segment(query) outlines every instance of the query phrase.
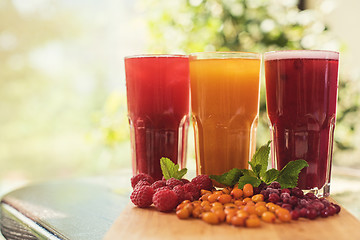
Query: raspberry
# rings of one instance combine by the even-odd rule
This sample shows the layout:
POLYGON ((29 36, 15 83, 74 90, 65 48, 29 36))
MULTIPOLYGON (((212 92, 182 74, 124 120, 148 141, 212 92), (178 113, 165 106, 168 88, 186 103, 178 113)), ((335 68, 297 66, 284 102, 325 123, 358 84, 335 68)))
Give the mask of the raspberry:
POLYGON ((200 175, 192 179, 191 183, 195 184, 199 189, 212 190, 213 186, 212 181, 209 177, 208 175, 200 175))
POLYGON ((183 200, 195 201, 194 200, 194 199, 193 195, 189 192, 185 192, 184 199, 183 200))
POLYGON ((153 178, 149 175, 144 173, 140 173, 136 175, 131 178, 131 182, 132 188, 135 188, 136 184, 141 180, 143 180, 148 181, 151 185, 154 181, 153 178))
POLYGON ((155 192, 162 190, 173 190, 168 186, 164 186, 156 189, 155 190, 154 188, 155 192))
POLYGON ((159 211, 166 212, 173 210, 177 205, 178 203, 178 198, 175 192, 171 190, 165 189, 163 190, 157 191, 153 196, 153 202, 155 206, 159 211))
POLYGON ((169 178, 171 179, 166 180, 166 185, 170 187, 171 189, 178 185, 183 185, 184 183, 180 180, 173 178, 169 178))
POLYGON ((154 194, 154 190, 149 186, 141 186, 137 188, 135 188, 130 197, 131 201, 137 206, 142 208, 149 207, 152 203, 152 199, 154 194))
POLYGON ((142 180, 141 180, 135 185, 134 189, 142 186, 150 186, 151 185, 148 181, 142 180))
POLYGON ((184 184, 183 187, 185 192, 190 192, 194 200, 198 200, 200 196, 200 190, 196 185, 191 182, 190 183, 184 184))
POLYGON ((161 187, 166 186, 166 181, 162 180, 157 180, 159 181, 155 181, 151 186, 154 190, 161 187))
MULTIPOLYGON (((181 203, 184 199, 185 201, 185 192, 183 188, 183 186, 179 185, 176 186, 172 189, 176 194, 178 198, 178 203, 181 203)), ((191 197, 191 194, 190 195, 191 197)))
POLYGON ((187 179, 179 179, 185 184, 191 182, 187 179))

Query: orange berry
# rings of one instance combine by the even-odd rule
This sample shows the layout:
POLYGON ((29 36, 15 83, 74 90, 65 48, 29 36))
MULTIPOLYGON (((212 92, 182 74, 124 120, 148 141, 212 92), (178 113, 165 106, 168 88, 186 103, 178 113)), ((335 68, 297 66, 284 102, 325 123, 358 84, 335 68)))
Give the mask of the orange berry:
POLYGON ((264 200, 264 196, 261 194, 257 194, 252 197, 252 201, 257 203, 258 202, 263 202, 264 200))
POLYGON ((216 209, 212 212, 215 213, 219 220, 219 222, 223 222, 225 221, 226 215, 224 211, 225 210, 220 209, 216 209))
POLYGON ((264 212, 267 212, 267 208, 264 206, 255 206, 255 211, 258 216, 261 217, 264 212))
POLYGON ((236 213, 236 215, 240 217, 245 218, 249 217, 250 214, 247 212, 243 210, 238 210, 236 213))
POLYGON ((217 198, 218 198, 219 194, 212 193, 214 194, 209 195, 207 199, 210 203, 216 202, 217 198))
POLYGON ((275 213, 279 220, 283 222, 290 222, 292 218, 291 219, 291 215, 290 213, 287 209, 281 208, 277 208, 279 209, 276 209, 275 213))
POLYGON ((232 199, 233 198, 229 195, 227 194, 223 194, 219 196, 218 195, 217 201, 223 204, 230 203, 232 199))
POLYGON ((192 203, 188 203, 186 204, 185 204, 183 208, 188 210, 190 214, 193 210, 194 208, 194 207, 192 203))
POLYGON ((245 211, 249 213, 250 214, 256 214, 255 206, 250 206, 246 205, 243 209, 245 211))
POLYGON ((247 197, 242 200, 242 201, 246 204, 251 201, 252 201, 251 198, 247 197))
POLYGON ((274 213, 269 211, 265 211, 261 216, 261 219, 266 222, 270 223, 274 223, 276 221, 276 217, 274 213))
POLYGON ((223 188, 222 191, 224 194, 230 194, 231 190, 231 188, 227 187, 228 188, 223 188))
POLYGON ((203 194, 200 198, 201 201, 207 201, 209 196, 212 194, 210 193, 205 193, 207 194, 203 194))
POLYGON ((219 222, 218 216, 214 213, 210 212, 206 212, 202 214, 202 220, 206 222, 206 223, 213 224, 218 224, 219 222))
POLYGON ((224 208, 224 206, 219 202, 213 202, 215 203, 211 203, 211 205, 214 209, 214 207, 224 208))
POLYGON ((231 221, 232 217, 236 215, 236 212, 232 212, 228 214, 226 214, 226 223, 231 224, 231 221))
POLYGON ((232 217, 231 220, 231 224, 235 226, 244 226, 246 219, 247 218, 244 218, 240 217, 236 215, 232 217))
POLYGON ((234 187, 230 194, 235 198, 233 199, 240 199, 243 195, 243 191, 240 189, 236 187, 236 188, 234 187))
POLYGON ((212 192, 204 189, 201 189, 200 191, 201 195, 210 194, 212 194, 212 192))
POLYGON ((235 200, 234 203, 236 206, 240 206, 244 205, 244 202, 241 200, 235 200))
POLYGON ((266 208, 266 202, 257 202, 255 205, 255 207, 261 206, 265 206, 266 208))
POLYGON ((255 206, 255 203, 252 201, 248 201, 246 204, 246 206, 255 206))
POLYGON ((189 209, 183 208, 177 211, 176 212, 177 217, 180 219, 186 219, 190 217, 190 212, 187 210, 189 209))
POLYGON ((185 206, 185 203, 181 203, 176 207, 176 211, 180 210, 181 209, 185 206))
POLYGON ((200 205, 203 207, 206 206, 210 206, 210 202, 208 201, 202 201, 200 205))
POLYGON ((281 207, 277 205, 272 203, 271 204, 267 203, 269 204, 266 204, 266 206, 268 209, 270 211, 274 213, 275 213, 276 209, 280 208, 281 207))
POLYGON ((246 219, 245 223, 246 227, 259 227, 261 223, 259 218, 257 217, 248 217, 250 218, 246 219))
POLYGON ((250 184, 245 184, 243 188, 243 194, 245 197, 249 197, 253 195, 253 186, 250 184))
POLYGON ((202 208, 201 208, 203 212, 209 212, 210 211, 212 207, 209 205, 211 204, 202 206, 202 208))
POLYGON ((237 206, 233 203, 227 203, 223 205, 225 206, 223 207, 228 208, 237 208, 237 206))
POLYGON ((192 216, 195 218, 200 218, 201 214, 202 214, 202 210, 200 206, 196 207, 195 207, 192 212, 192 216))

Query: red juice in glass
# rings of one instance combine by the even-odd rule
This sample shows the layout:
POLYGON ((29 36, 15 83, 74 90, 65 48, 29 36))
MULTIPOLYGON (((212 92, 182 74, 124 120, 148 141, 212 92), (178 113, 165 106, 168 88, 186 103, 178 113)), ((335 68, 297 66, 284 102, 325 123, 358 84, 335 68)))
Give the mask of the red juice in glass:
POLYGON ((333 139, 335 124, 338 82, 338 71, 339 53, 330 51, 321 51, 299 50, 295 51, 282 51, 265 53, 265 65, 267 110, 272 132, 272 159, 273 167, 281 170, 290 160, 305 159, 310 166, 303 169, 299 176, 298 185, 302 190, 311 190, 317 194, 325 196, 329 195, 332 158, 333 139))
POLYGON ((128 115, 130 128, 132 155, 133 174, 142 173, 150 174, 156 180, 163 178, 160 166, 160 158, 165 157, 170 158, 174 163, 178 163, 182 169, 185 165, 186 156, 187 134, 189 123, 189 64, 188 57, 183 55, 142 55, 140 56, 131 56, 125 58, 126 81, 128 108, 128 115))

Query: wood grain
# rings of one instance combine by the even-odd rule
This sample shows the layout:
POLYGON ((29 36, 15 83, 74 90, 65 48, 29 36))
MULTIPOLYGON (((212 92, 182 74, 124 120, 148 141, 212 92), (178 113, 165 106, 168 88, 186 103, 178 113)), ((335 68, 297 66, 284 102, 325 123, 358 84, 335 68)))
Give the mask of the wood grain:
POLYGON ((338 215, 324 219, 320 218, 313 220, 302 219, 288 223, 283 223, 269 224, 262 222, 262 227, 254 229, 230 226, 224 223, 220 225, 213 226, 205 223, 198 219, 179 220, 174 213, 162 213, 157 211, 153 208, 143 209, 138 208, 130 203, 117 219, 104 237, 104 240, 129 239, 170 239, 174 240, 179 239, 192 239, 197 240, 220 239, 225 240, 232 239, 243 240, 247 239, 252 240, 295 240, 299 239, 304 240, 318 240, 327 239, 346 240, 360 240, 360 222, 343 207, 341 211, 338 215))

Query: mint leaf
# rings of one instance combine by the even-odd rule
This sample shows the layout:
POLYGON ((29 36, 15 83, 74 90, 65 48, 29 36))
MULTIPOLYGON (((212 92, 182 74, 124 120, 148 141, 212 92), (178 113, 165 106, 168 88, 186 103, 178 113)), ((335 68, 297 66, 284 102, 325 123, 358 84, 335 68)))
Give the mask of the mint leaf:
POLYGON ((273 168, 268 170, 263 174, 263 176, 262 180, 267 184, 269 184, 277 179, 279 175, 280 171, 276 169, 273 168))
POLYGON ((210 175, 209 177, 219 183, 228 186, 232 186, 236 184, 241 176, 243 175, 242 172, 242 170, 235 168, 234 168, 229 171, 221 175, 210 175))
POLYGON ((259 177, 263 177, 263 176, 266 171, 268 166, 268 162, 270 151, 270 147, 271 139, 268 143, 260 147, 255 153, 252 158, 251 162, 249 162, 250 165, 255 174, 259 177))
POLYGON ((249 183, 250 184, 254 187, 258 187, 261 183, 261 180, 255 176, 256 177, 252 176, 244 176, 240 177, 240 178, 238 182, 238 188, 239 188, 243 189, 244 185, 249 183))
POLYGON ((257 177, 255 173, 254 172, 254 171, 247 169, 241 169, 241 172, 243 176, 246 176, 257 177))
POLYGON ((187 172, 187 170, 188 169, 184 168, 179 171, 179 165, 174 163, 168 158, 163 157, 163 158, 160 159, 160 164, 163 175, 166 180, 170 179, 171 178, 181 179, 187 172))
POLYGON ((282 188, 292 188, 296 187, 298 179, 298 176, 303 168, 309 166, 308 163, 304 160, 294 160, 296 161, 291 161, 280 171, 279 175, 276 180, 277 181, 279 182, 282 188))

